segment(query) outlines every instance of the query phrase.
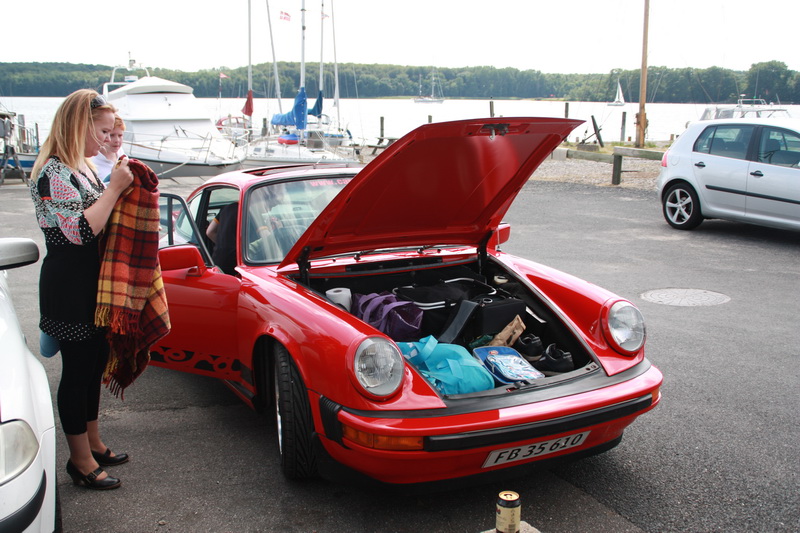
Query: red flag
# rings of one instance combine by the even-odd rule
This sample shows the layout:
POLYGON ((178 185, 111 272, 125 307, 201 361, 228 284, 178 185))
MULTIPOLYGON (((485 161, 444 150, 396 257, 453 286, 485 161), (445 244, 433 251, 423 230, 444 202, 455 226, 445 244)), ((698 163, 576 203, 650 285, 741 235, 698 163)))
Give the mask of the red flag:
POLYGON ((289 21, 291 20, 291 18, 290 14, 284 11, 281 11, 280 14, 280 20, 284 20, 289 21))
POLYGON ((253 91, 249 89, 247 96, 246 102, 241 112, 246 116, 252 116, 253 112, 253 91))
POLYGON ((219 78, 222 79, 229 78, 229 76, 228 76, 222 72, 219 73, 219 78))

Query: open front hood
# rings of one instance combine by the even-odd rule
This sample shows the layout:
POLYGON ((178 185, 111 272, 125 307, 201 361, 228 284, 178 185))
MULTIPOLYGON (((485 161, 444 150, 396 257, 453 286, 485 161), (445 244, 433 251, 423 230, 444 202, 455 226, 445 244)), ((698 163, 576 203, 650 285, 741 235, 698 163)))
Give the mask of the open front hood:
POLYGON ((280 267, 338 254, 396 247, 434 245, 476 245, 501 222, 514 198, 538 166, 582 121, 556 118, 509 118, 503 117, 430 124, 417 128, 394 143, 364 168, 331 202, 290 250, 280 267))

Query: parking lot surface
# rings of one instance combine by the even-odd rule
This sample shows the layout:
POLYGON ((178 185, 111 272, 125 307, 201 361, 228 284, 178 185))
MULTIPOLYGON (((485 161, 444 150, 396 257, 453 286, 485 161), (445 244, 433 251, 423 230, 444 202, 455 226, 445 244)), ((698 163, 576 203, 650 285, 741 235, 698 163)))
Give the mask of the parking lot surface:
MULTIPOLYGON (((248 409, 219 381, 150 367, 120 401, 104 392, 100 426, 111 449, 131 454, 131 462, 112 471, 124 481, 122 489, 102 494, 73 486, 63 469, 67 456, 66 442, 59 433, 58 461, 64 532, 208 531, 483 531, 495 528, 495 498, 501 489, 520 493, 523 520, 543 532, 800 531, 800 364, 799 292, 800 286, 800 234, 720 221, 707 221, 692 233, 673 230, 663 221, 655 191, 555 182, 529 182, 506 217, 513 229, 506 250, 581 277, 624 296, 639 306, 648 322, 648 357, 664 372, 663 402, 631 426, 618 447, 602 455, 509 481, 433 494, 380 491, 325 481, 288 483, 279 472, 273 421, 248 409), (700 294, 698 298, 678 298, 669 305, 646 298, 653 295, 700 294)), ((0 208, 4 220, 0 236, 31 237, 44 247, 27 189, 9 181, 0 188, 0 208)), ((38 349, 38 264, 8 272, 19 318, 34 353, 38 349)), ((60 360, 43 358, 54 394, 59 382, 60 360)), ((196 182, 163 180, 161 189, 186 194, 196 182)))

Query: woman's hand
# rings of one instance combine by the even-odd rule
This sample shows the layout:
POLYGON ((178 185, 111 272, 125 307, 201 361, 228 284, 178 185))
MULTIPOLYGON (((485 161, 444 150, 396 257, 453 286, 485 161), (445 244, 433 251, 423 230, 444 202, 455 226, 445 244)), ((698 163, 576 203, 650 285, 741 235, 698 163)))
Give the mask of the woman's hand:
POLYGON ((121 156, 111 173, 107 189, 111 189, 117 197, 133 183, 133 175, 128 165, 129 161, 127 157, 121 156))
POLYGON ((128 159, 123 157, 117 163, 110 175, 109 183, 105 190, 98 200, 91 206, 84 211, 84 215, 95 235, 99 234, 105 226, 107 222, 112 210, 118 199, 131 185, 134 178, 128 164, 128 159))

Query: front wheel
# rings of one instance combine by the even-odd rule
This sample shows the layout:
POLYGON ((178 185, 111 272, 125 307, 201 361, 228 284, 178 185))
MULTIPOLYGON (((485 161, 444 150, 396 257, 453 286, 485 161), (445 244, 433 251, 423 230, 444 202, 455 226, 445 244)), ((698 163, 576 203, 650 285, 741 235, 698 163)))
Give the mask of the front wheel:
POLYGON ((700 203, 697 195, 693 188, 684 182, 670 186, 662 200, 662 208, 664 217, 668 223, 674 228, 684 230, 690 230, 698 226, 703 220, 700 208, 700 203))
POLYGON ((298 371, 285 347, 278 345, 275 350, 273 368, 276 425, 282 472, 289 479, 297 480, 317 477, 317 464, 313 449, 313 420, 306 388, 298 371))

